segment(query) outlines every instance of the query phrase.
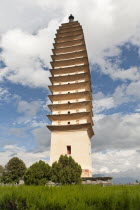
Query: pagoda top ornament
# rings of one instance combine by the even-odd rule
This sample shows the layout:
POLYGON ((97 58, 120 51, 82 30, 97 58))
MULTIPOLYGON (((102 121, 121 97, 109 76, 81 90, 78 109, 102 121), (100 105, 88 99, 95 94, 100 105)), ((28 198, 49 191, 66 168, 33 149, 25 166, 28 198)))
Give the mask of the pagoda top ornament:
POLYGON ((74 20, 74 16, 71 14, 68 19, 69 19, 69 22, 73 22, 74 20))

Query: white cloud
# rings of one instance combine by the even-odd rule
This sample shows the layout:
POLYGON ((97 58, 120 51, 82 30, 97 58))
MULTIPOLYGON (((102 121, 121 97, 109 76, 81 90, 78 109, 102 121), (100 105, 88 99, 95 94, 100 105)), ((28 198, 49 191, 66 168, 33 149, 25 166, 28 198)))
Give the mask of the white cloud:
POLYGON ((121 176, 128 177, 139 177, 139 173, 140 171, 139 167, 140 153, 140 143, 139 139, 140 129, 140 116, 139 112, 134 114, 130 114, 126 115, 119 114, 109 115, 107 116, 103 115, 94 119, 94 127, 95 135, 92 139, 92 148, 93 170, 93 174, 106 174, 110 176, 117 177, 123 177, 121 176))
POLYGON ((102 118, 97 120, 96 122, 94 119, 94 126, 95 136, 93 136, 92 147, 94 151, 100 151, 118 149, 118 150, 129 149, 134 149, 136 150, 140 148, 139 133, 140 135, 140 114, 138 113, 133 113, 135 114, 131 114, 125 115, 121 114, 107 115, 102 118))
POLYGON ((93 173, 96 174, 112 174, 113 177, 117 177, 116 176, 120 177, 124 176, 127 177, 138 176, 139 178, 139 171, 140 173, 139 165, 140 153, 134 150, 117 150, 114 149, 114 150, 102 152, 99 152, 95 153, 92 155, 93 159, 93 173), (129 170, 129 174, 128 172, 129 170))
POLYGON ((33 117, 37 115, 35 114, 39 111, 40 105, 40 101, 34 101, 30 102, 24 101, 19 101, 19 103, 17 109, 18 112, 26 114, 24 115, 26 116, 33 117))
POLYGON ((49 78, 48 78, 50 74, 49 71, 45 71, 43 68, 49 67, 50 58, 52 45, 55 31, 57 27, 58 23, 56 21, 52 21, 48 26, 48 28, 40 30, 39 31, 36 35, 33 35, 26 32, 24 32, 19 29, 17 29, 9 31, 2 35, 1 43, 0 45, 3 49, 1 56, 2 61, 7 65, 4 69, 1 69, 0 76, 0 80, 8 79, 9 80, 14 83, 18 83, 24 85, 26 85, 32 87, 42 87, 47 88, 48 84, 50 84, 49 78))
POLYGON ((39 101, 34 101, 30 102, 24 101, 19 101, 18 104, 17 108, 17 112, 21 113, 22 116, 18 117, 17 120, 18 123, 32 123, 32 119, 33 120, 35 119, 37 114, 40 110, 41 108, 41 102, 39 101))
POLYGON ((4 151, 0 152, 0 164, 4 166, 9 160, 10 159, 14 156, 15 158, 15 156, 21 159, 25 162, 26 166, 28 167, 34 163, 40 160, 44 160, 45 162, 49 162, 49 152, 48 150, 34 153, 35 152, 27 151, 24 147, 20 147, 16 145, 7 145, 3 147, 3 150, 4 151))
POLYGON ((32 132, 33 136, 34 135, 37 146, 37 149, 43 151, 44 151, 50 147, 51 135, 51 133, 46 126, 42 126, 44 127, 35 128, 32 132))
POLYGON ((138 99, 139 98, 140 100, 140 90, 139 92, 140 88, 140 81, 135 82, 131 83, 130 82, 130 86, 129 84, 126 91, 128 95, 129 93, 130 96, 134 96, 138 99))
POLYGON ((12 101, 13 99, 16 104, 17 102, 20 98, 21 97, 15 94, 11 94, 8 88, 4 86, 5 87, 0 87, 0 105, 4 103, 8 103, 12 101))
POLYGON ((112 97, 108 97, 106 98, 99 99, 97 100, 93 100, 93 107, 94 113, 99 113, 106 110, 113 108, 115 106, 114 103, 113 98, 112 97))
POLYGON ((109 0, 90 0, 87 2, 79 0, 78 1, 62 0, 59 3, 55 0, 35 0, 37 1, 29 0, 22 1, 13 0, 10 4, 7 0, 3 1, 1 0, 1 11, 2 16, 1 21, 6 20, 0 24, 0 31, 3 32, 0 46, 5 50, 2 53, 2 59, 8 67, 2 70, 0 78, 6 78, 12 82, 30 86, 33 87, 47 87, 49 82, 48 77, 48 72, 43 70, 42 65, 48 66, 50 61, 50 52, 55 32, 61 22, 67 21, 69 12, 74 14, 76 19, 81 23, 84 29, 88 51, 90 62, 99 64, 103 72, 110 75, 114 79, 127 79, 134 80, 140 77, 137 69, 134 67, 127 70, 122 69, 118 69, 118 60, 113 65, 109 60, 105 60, 107 56, 119 56, 121 52, 120 48, 117 46, 120 46, 127 42, 140 46, 139 37, 140 15, 139 10, 140 2, 136 0, 135 5, 133 0, 128 1, 124 0, 113 1, 109 0), (36 31, 35 35, 31 34, 36 31), (115 68, 115 72, 111 67, 115 68))
POLYGON ((140 79, 140 69, 136 67, 132 67, 132 68, 125 70, 121 69, 123 70, 117 69, 119 70, 114 70, 112 74, 112 78, 115 79, 128 80, 132 81, 136 81, 140 79))
POLYGON ((2 100, 6 101, 9 100, 10 94, 8 90, 8 89, 0 87, 0 101, 4 101, 2 100))

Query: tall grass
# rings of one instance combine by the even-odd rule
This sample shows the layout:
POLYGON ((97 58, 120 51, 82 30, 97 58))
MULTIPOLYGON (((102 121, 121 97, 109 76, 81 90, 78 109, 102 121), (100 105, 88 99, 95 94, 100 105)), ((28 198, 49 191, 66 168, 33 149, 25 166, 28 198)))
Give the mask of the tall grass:
POLYGON ((47 187, 39 186, 0 186, 0 210, 5 210, 10 209, 8 210, 18 209, 23 210, 27 209, 32 210, 47 210, 51 209, 62 210, 66 209, 69 210, 96 210, 94 209, 103 210, 119 210, 123 209, 130 210, 128 209, 136 210, 140 210, 140 186, 110 186, 106 187, 98 186, 73 185, 71 186, 47 187))

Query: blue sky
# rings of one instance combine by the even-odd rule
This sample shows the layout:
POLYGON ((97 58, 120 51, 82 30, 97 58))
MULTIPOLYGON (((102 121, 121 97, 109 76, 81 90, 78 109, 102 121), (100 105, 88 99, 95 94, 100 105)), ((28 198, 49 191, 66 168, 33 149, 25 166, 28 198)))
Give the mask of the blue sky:
POLYGON ((49 162, 50 134, 45 125, 51 122, 45 116, 50 112, 46 105, 50 103, 47 96, 49 93, 48 86, 50 83, 48 78, 50 75, 49 70, 51 58, 50 58, 53 40, 57 29, 61 23, 67 22, 67 18, 70 13, 74 14, 76 20, 80 22, 84 30, 90 64, 93 98, 94 125, 95 135, 92 140, 93 173, 98 173, 110 175, 118 177, 125 176, 131 176, 139 178, 140 168, 140 90, 140 13, 139 15, 140 2, 136 0, 135 5, 132 0, 122 0, 114 1, 108 0, 89 0, 88 6, 85 1, 79 0, 75 1, 63 0, 59 3, 55 0, 26 0, 22 1, 14 0, 12 4, 5 0, 0 0, 2 18, 0 21, 0 112, 0 164, 4 166, 11 157, 16 156, 24 160, 27 166, 40 159, 49 162), (83 16, 83 8, 85 15, 83 16))

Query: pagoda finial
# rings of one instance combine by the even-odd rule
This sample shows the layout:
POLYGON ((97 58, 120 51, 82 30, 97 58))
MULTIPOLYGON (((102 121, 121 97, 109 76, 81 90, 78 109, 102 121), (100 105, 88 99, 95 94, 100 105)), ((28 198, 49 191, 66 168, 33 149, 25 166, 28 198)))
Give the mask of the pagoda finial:
POLYGON ((69 17, 69 22, 73 22, 74 18, 75 17, 71 14, 69 17))

